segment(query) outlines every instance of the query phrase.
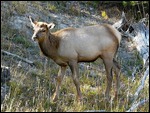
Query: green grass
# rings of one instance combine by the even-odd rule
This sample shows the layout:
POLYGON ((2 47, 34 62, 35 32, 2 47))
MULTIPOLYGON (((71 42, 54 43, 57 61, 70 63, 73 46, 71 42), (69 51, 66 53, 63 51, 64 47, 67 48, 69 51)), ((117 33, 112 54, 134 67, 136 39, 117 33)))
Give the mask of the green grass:
POLYGON ((26 13, 27 6, 27 2, 25 1, 13 1, 11 2, 13 7, 12 6, 12 10, 16 11, 18 14, 22 15, 26 13))
POLYGON ((29 41, 28 41, 26 37, 19 35, 15 37, 11 40, 15 43, 20 44, 21 44, 26 48, 32 47, 32 43, 29 41))
POLYGON ((56 6, 49 3, 47 5, 47 10, 54 11, 52 12, 57 12, 58 10, 56 6))

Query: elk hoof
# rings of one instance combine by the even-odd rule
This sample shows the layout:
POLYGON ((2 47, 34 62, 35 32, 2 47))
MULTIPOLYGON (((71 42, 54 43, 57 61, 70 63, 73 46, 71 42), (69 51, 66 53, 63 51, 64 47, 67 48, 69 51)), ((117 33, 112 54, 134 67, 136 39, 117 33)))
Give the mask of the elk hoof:
POLYGON ((84 100, 83 99, 82 96, 77 96, 77 102, 80 103, 84 100))
POLYGON ((53 102, 56 102, 58 99, 58 97, 55 92, 52 99, 53 102))

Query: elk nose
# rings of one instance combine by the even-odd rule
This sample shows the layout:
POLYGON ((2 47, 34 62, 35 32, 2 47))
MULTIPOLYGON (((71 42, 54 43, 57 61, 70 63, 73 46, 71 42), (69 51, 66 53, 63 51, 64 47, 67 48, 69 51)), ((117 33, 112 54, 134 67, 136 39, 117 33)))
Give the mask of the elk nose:
POLYGON ((32 35, 32 40, 35 41, 37 37, 35 34, 33 37, 32 35))

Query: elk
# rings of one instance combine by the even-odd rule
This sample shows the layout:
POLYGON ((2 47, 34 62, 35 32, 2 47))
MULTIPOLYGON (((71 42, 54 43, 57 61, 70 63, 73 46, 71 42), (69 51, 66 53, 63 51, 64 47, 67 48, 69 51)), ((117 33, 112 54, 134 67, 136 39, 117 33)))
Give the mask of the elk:
POLYGON ((112 70, 113 68, 116 76, 116 82, 115 95, 119 94, 118 93, 119 83, 119 75, 120 67, 116 60, 114 58, 117 52, 119 45, 120 45, 121 37, 120 33, 113 27, 112 26, 107 24, 97 25, 88 26, 81 28, 68 28, 62 29, 52 33, 51 34, 50 29, 53 29, 55 25, 54 23, 39 22, 35 21, 29 16, 30 21, 32 26, 33 26, 34 32, 32 38, 32 40, 37 41, 40 48, 40 49, 45 56, 50 58, 57 63, 60 67, 57 78, 56 79, 56 88, 55 92, 53 96, 53 101, 55 101, 58 99, 60 87, 67 67, 68 66, 70 67, 72 74, 73 75, 71 75, 77 91, 77 100, 82 100, 82 95, 80 90, 79 75, 78 63, 81 62, 92 62, 99 58, 103 60, 105 67, 107 78, 107 85, 106 89, 105 94, 106 99, 109 99, 109 93, 111 89, 113 74, 112 75, 112 70))

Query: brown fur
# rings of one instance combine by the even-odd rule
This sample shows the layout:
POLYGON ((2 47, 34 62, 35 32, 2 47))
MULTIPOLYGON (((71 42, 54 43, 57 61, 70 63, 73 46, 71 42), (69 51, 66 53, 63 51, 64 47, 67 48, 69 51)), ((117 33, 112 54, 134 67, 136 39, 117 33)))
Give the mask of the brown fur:
POLYGON ((66 70, 66 66, 69 66, 72 72, 72 78, 77 90, 77 97, 80 101, 82 98, 80 89, 79 76, 78 78, 79 74, 77 63, 80 62, 91 62, 95 61, 99 57, 103 59, 105 66, 107 77, 107 86, 105 94, 106 94, 107 99, 108 99, 110 88, 111 90, 112 78, 112 69, 114 69, 116 73, 116 91, 118 94, 119 78, 119 70, 120 68, 118 64, 115 60, 114 57, 117 51, 121 38, 121 34, 120 36, 119 32, 109 25, 105 24, 101 26, 91 26, 83 28, 78 29, 72 28, 68 28, 60 30, 56 32, 52 33, 49 32, 48 27, 53 28, 51 27, 55 24, 49 24, 42 22, 37 22, 34 26, 32 19, 30 18, 31 23, 33 26, 35 30, 35 32, 32 37, 33 39, 35 38, 37 39, 42 52, 45 56, 49 57, 55 61, 59 66, 60 64, 60 69, 58 73, 56 89, 53 99, 54 101, 58 99, 58 96, 61 83, 66 70), (43 27, 47 30, 44 32, 40 31, 43 27))
POLYGON ((105 26, 112 36, 113 37, 111 37, 116 44, 116 49, 115 56, 116 54, 120 44, 118 39, 116 35, 115 35, 113 30, 112 30, 108 24, 104 24, 104 26, 105 26))
POLYGON ((115 35, 113 30, 111 29, 113 28, 109 28, 111 27, 107 24, 105 24, 103 25, 107 28, 108 32, 111 32, 109 33, 113 36, 111 38, 113 39, 117 46, 118 44, 119 46, 119 42, 117 36, 115 35))

